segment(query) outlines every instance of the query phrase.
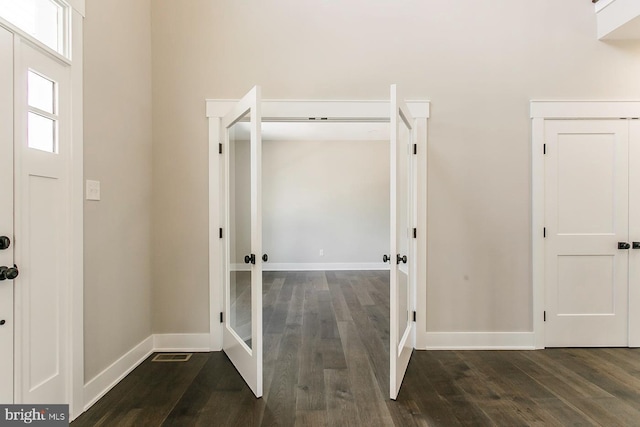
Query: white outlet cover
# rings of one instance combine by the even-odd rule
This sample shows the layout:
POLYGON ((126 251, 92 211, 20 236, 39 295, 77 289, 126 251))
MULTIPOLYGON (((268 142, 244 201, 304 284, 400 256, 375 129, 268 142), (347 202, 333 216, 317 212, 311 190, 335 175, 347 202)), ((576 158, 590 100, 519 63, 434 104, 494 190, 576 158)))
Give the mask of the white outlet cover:
POLYGON ((101 200, 100 181, 86 180, 86 200, 95 201, 101 200))

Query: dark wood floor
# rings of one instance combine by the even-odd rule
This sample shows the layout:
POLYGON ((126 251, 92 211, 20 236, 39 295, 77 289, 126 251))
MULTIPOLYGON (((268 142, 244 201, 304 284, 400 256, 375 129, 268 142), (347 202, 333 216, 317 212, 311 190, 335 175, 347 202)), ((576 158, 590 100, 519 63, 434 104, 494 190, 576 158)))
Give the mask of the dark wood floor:
POLYGON ((153 363, 149 358, 88 411, 73 422, 71 426, 192 426, 325 426, 462 426, 576 425, 640 426, 640 351, 630 349, 560 349, 537 351, 415 351, 397 402, 388 400, 388 274, 380 272, 315 272, 311 273, 264 273, 264 398, 256 399, 223 353, 196 353, 187 363, 153 363))

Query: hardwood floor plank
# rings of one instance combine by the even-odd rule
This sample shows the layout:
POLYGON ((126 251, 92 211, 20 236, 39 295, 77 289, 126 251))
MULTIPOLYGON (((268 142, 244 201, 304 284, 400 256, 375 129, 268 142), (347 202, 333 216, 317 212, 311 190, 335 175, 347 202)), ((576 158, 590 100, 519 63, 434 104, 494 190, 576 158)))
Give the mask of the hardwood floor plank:
POLYGON ((333 426, 360 426, 364 425, 359 421, 357 408, 348 378, 348 373, 346 369, 324 369, 325 387, 325 392, 327 412, 327 417, 328 425, 333 426))

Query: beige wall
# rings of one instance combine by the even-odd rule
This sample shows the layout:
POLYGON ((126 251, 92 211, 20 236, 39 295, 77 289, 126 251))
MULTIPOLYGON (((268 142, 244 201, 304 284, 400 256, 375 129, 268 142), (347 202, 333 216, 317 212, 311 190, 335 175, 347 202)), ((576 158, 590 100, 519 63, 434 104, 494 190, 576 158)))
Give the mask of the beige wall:
POLYGON ((530 99, 640 99, 640 43, 608 43, 597 41, 593 4, 583 0, 490 1, 452 0, 376 0, 324 1, 310 0, 182 1, 152 0, 154 173, 153 329, 157 332, 207 332, 208 326, 207 124, 204 115, 204 98, 239 98, 255 84, 262 85, 264 98, 351 99, 385 99, 390 83, 399 83, 409 98, 432 100, 429 136, 429 162, 428 329, 432 331, 527 331, 532 329, 530 269, 530 123, 527 106, 530 99))
POLYGON ((84 178, 101 181, 102 201, 85 201, 85 304, 85 381, 88 381, 145 338, 151 334, 151 251, 150 247, 151 215, 151 71, 150 1, 146 0, 132 2, 125 0, 87 0, 84 39, 84 132, 84 178))

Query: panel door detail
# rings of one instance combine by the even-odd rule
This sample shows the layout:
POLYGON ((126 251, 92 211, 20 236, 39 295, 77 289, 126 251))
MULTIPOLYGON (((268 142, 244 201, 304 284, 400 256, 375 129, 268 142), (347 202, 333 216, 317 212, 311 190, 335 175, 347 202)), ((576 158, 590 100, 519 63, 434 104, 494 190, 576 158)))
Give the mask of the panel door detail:
MULTIPOLYGON (((13 217, 14 213, 13 196, 13 89, 13 38, 12 34, 0 27, 0 192, 2 199, 0 206, 0 266, 13 266, 14 260, 14 234, 13 217)), ((0 379, 0 404, 13 403, 14 379, 14 347, 13 342, 14 332, 13 291, 15 280, 0 280, 0 379)))
POLYGON ((390 208, 390 246, 391 250, 390 273, 390 399, 396 399, 399 391, 413 350, 414 326, 411 314, 415 307, 414 295, 415 289, 413 281, 415 277, 415 242, 412 238, 415 214, 415 187, 413 169, 414 122, 404 101, 399 97, 396 85, 392 85, 390 97, 390 133, 390 208))
POLYGON ((546 311, 545 342, 546 347, 607 346, 628 346, 628 276, 629 250, 626 245, 629 239, 629 128, 626 120, 578 120, 572 121, 546 121, 545 126, 546 153, 545 158, 545 306, 546 311))
POLYGON ((47 57, 25 43, 20 46, 20 62, 15 69, 16 86, 15 121, 16 182, 15 193, 16 262, 20 269, 20 275, 15 285, 16 331, 16 403, 68 403, 70 399, 68 355, 69 349, 69 295, 70 291, 69 250, 70 221, 69 202, 70 193, 69 168, 71 152, 70 125, 70 83, 69 68, 47 57))
POLYGON ((262 245, 261 183, 260 88, 254 87, 234 108, 222 121, 222 151, 225 158, 225 216, 226 240, 224 244, 225 271, 224 282, 223 349, 257 398, 262 396, 262 245))

